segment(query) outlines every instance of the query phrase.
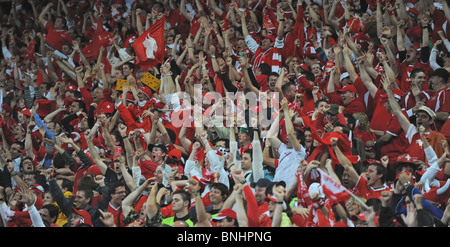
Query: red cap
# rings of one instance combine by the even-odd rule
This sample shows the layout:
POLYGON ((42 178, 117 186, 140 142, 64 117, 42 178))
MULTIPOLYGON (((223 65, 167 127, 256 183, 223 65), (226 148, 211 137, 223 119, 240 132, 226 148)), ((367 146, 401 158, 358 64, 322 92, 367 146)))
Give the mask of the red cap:
POLYGON ((237 219, 237 216, 235 211, 229 208, 227 208, 222 210, 221 210, 217 216, 212 219, 214 221, 218 221, 224 219, 224 218, 228 218, 237 219))
POLYGON ((31 185, 29 189, 38 193, 42 195, 44 195, 45 191, 43 187, 41 185, 37 184, 32 184, 34 185, 31 185))
POLYGON ((301 62, 300 66, 303 70, 308 71, 309 71, 309 68, 306 64, 302 63, 301 62))
POLYGON ((348 91, 350 91, 354 93, 355 94, 357 94, 358 93, 356 89, 353 85, 347 85, 342 88, 337 90, 337 91, 342 93, 348 91))
MULTIPOLYGON (((365 217, 364 213, 360 213, 362 214, 355 215, 354 214, 351 218, 352 221, 363 220, 361 221, 366 221, 366 217, 365 217)), ((376 216, 375 215, 374 220, 376 225, 379 226, 378 217, 376 216)))
POLYGON ((77 210, 77 209, 73 207, 72 210, 77 214, 81 215, 83 218, 84 219, 80 221, 80 224, 84 223, 85 224, 89 224, 87 225, 93 226, 92 219, 91 221, 91 216, 88 211, 84 210, 77 210))
POLYGON ((19 112, 24 115, 31 116, 31 111, 29 109, 25 109, 20 111, 19 112))
MULTIPOLYGON (((402 98, 403 92, 399 89, 392 89, 392 91, 396 100, 401 100, 402 98)), ((388 101, 388 97, 387 94, 382 94, 384 95, 381 95, 382 100, 384 101, 388 101)))
POLYGON ((270 196, 272 197, 266 197, 265 200, 271 202, 269 201, 276 202, 277 202, 277 198, 274 196, 270 196))
POLYGON ((66 87, 66 91, 76 91, 79 89, 77 87, 73 85, 70 85, 66 87))
POLYGON ((177 161, 181 160, 182 152, 178 149, 174 148, 169 151, 168 156, 169 158, 175 160, 179 160, 177 161))
POLYGON ((2 104, 2 109, 4 109, 10 113, 11 115, 13 112, 13 111, 10 105, 6 104, 2 104))
POLYGON ((150 99, 152 96, 152 90, 148 87, 144 86, 139 89, 143 94, 144 94, 150 99))

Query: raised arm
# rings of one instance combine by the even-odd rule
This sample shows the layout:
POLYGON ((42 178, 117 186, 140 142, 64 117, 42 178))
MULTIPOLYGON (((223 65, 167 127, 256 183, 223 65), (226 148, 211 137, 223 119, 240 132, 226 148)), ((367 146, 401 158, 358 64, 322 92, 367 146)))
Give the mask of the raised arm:
POLYGON ((351 180, 356 184, 359 178, 359 174, 357 172, 354 168, 352 163, 351 162, 342 152, 338 146, 338 139, 336 138, 332 138, 330 139, 331 145, 340 163, 344 168, 345 170, 349 171, 350 177, 351 180))
POLYGON ((143 184, 136 189, 131 192, 130 194, 123 199, 122 204, 123 213, 123 217, 126 217, 132 209, 134 206, 134 204, 139 197, 147 187, 150 181, 150 179, 147 179, 143 184))
POLYGON ((285 122, 287 134, 289 138, 290 143, 291 143, 296 151, 300 151, 302 147, 296 136, 294 127, 292 121, 291 115, 289 110, 288 105, 287 99, 284 98, 281 102, 282 107, 284 112, 285 118, 285 122))
POLYGON ((389 103, 392 110, 394 114, 398 120, 404 131, 407 132, 411 124, 409 120, 403 113, 400 107, 400 106, 395 99, 394 95, 391 88, 393 83, 386 75, 383 75, 381 80, 384 88, 388 96, 389 103))

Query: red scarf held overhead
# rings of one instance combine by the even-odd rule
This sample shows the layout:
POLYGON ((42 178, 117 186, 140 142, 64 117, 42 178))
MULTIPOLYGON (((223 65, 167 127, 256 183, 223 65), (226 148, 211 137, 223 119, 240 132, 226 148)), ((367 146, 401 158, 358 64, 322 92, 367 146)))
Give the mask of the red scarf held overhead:
POLYGON ((307 160, 309 162, 318 158, 321 153, 327 148, 334 164, 340 164, 340 163, 334 151, 330 141, 333 137, 338 139, 338 146, 344 155, 349 159, 352 164, 356 164, 360 158, 356 155, 352 155, 351 143, 346 134, 341 133, 337 132, 333 132, 325 133, 321 138, 314 127, 310 126, 312 132, 311 135, 313 138, 319 142, 319 144, 307 160))

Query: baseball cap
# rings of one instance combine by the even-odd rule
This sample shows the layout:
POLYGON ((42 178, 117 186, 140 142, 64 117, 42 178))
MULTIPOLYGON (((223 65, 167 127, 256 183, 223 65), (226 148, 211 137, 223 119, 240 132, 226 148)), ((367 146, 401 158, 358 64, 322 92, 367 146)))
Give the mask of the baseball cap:
MULTIPOLYGON (((394 98, 398 101, 402 99, 403 92, 399 89, 392 89, 393 95, 394 93, 394 98)), ((386 94, 382 94, 381 97, 383 101, 388 101, 388 95, 386 94)))
POLYGON ((350 91, 354 93, 355 94, 357 94, 358 93, 356 88, 352 85, 347 85, 342 88, 337 90, 338 92, 343 93, 343 92, 350 91))
POLYGON ((154 147, 156 147, 160 148, 162 152, 167 153, 167 148, 164 144, 160 143, 155 143, 157 144, 149 144, 148 146, 148 150, 151 152, 154 147))
POLYGON ((179 149, 175 148, 171 149, 168 153, 168 156, 170 159, 178 161, 181 160, 182 153, 179 149))
POLYGON ((327 112, 327 114, 334 115, 338 114, 339 112, 339 105, 335 104, 330 104, 330 108, 327 112))
POLYGON ((146 86, 144 86, 140 88, 139 91, 140 91, 150 99, 152 96, 152 92, 150 88, 146 86))
POLYGON ((340 80, 338 81, 341 81, 346 78, 349 77, 349 73, 347 72, 345 72, 340 75, 340 80))
POLYGON ((436 76, 441 77, 444 81, 445 84, 447 82, 450 75, 450 74, 447 70, 442 68, 438 68, 429 75, 430 78, 434 76, 436 76))
MULTIPOLYGON (((362 213, 360 214, 351 216, 351 218, 349 218, 353 221, 357 221, 359 220, 363 221, 366 221, 366 217, 365 217, 364 213, 362 213)), ((378 218, 376 215, 374 219, 376 225, 379 226, 378 218)))
POLYGON ((82 216, 83 218, 84 219, 80 221, 80 224, 84 224, 83 223, 88 225, 93 226, 93 225, 92 221, 91 216, 88 211, 84 210, 79 210, 73 207, 72 206, 72 211, 77 214, 82 216))
POLYGON ((225 208, 220 211, 219 214, 212 219, 213 221, 217 221, 221 220, 225 218, 228 218, 237 219, 237 216, 235 211, 229 208, 225 208))
POLYGON ((254 188, 257 186, 262 187, 268 187, 271 183, 271 181, 265 178, 262 178, 260 179, 256 182, 257 183, 253 182, 251 183, 251 187, 254 188))
POLYGON ((31 185, 29 189, 38 193, 42 195, 44 195, 45 191, 43 187, 41 185, 37 184, 32 184, 34 185, 31 185))

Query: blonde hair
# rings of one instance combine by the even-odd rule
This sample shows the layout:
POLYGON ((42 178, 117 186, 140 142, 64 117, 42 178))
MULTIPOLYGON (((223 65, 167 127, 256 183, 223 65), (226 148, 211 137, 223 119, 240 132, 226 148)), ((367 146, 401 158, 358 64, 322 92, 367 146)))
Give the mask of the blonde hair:
POLYGON ((353 116, 356 120, 359 120, 359 125, 358 129, 360 132, 369 131, 370 129, 370 125, 369 120, 366 114, 362 112, 356 112, 358 113, 354 113, 353 116))

